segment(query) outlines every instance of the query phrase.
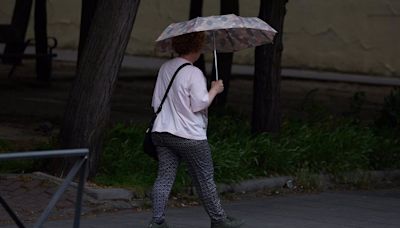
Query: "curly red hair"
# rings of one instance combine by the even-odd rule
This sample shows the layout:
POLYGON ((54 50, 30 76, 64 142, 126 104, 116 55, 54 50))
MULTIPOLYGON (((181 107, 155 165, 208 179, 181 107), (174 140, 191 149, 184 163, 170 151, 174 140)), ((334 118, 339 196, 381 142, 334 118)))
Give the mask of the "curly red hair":
POLYGON ((180 54, 178 55, 183 55, 200 51, 203 47, 205 39, 205 35, 204 32, 195 32, 193 33, 189 33, 178 36, 173 38, 172 41, 172 46, 176 53, 180 54))

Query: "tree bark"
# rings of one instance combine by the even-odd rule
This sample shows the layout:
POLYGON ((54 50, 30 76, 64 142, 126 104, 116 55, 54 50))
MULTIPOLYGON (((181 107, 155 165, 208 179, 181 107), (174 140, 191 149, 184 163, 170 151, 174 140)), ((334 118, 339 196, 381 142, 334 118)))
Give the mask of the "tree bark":
MULTIPOLYGON (((190 3, 190 8, 189 19, 191 19, 202 16, 203 0, 191 0, 190 3)), ((206 71, 205 64, 204 55, 202 54, 198 60, 194 62, 194 65, 198 67, 203 73, 205 75, 206 75, 206 71)))
MULTIPOLYGON (((232 65, 233 57, 233 53, 217 53, 219 79, 222 79, 224 83, 224 91, 216 97, 215 101, 215 105, 221 107, 225 106, 227 102, 227 97, 229 93, 232 65)), ((220 0, 220 15, 230 14, 234 14, 239 15, 239 0, 220 0)), ((213 71, 212 80, 215 80, 214 76, 215 74, 215 65, 213 65, 213 71)))
POLYGON ((80 34, 79 40, 78 55, 78 62, 79 62, 82 51, 87 39, 89 30, 90 28, 97 5, 98 0, 82 0, 81 9, 81 13, 80 34))
MULTIPOLYGON (((90 152, 89 161, 89 177, 94 177, 97 171, 99 159, 101 155, 103 138, 103 133, 109 120, 111 98, 117 79, 117 75, 119 71, 130 36, 137 12, 139 6, 140 0, 98 0, 97 5, 87 37, 85 45, 84 44, 78 65, 76 78, 73 84, 68 101, 60 134, 60 143, 62 148, 89 148, 90 152)), ((66 163, 66 168, 71 166, 70 160, 66 163)))
POLYGON ((253 97, 252 130, 253 133, 257 133, 266 132, 275 133, 279 131, 281 126, 280 88, 281 76, 281 55, 283 50, 282 39, 284 18, 286 13, 286 4, 289 0, 261 0, 259 15, 259 18, 265 21, 278 31, 275 37, 273 44, 269 44, 256 47, 255 54, 255 75, 253 89, 254 92, 253 97))
POLYGON ((47 1, 45 0, 35 0, 34 26, 35 38, 35 48, 37 56, 36 57, 36 68, 37 76, 38 80, 47 82, 50 78, 51 70, 52 58, 53 57, 49 56, 47 34, 47 9, 46 5, 47 1))
MULTIPOLYGON (((30 14, 32 6, 32 0, 16 0, 13 12, 12 20, 11 25, 12 33, 13 40, 7 40, 6 45, 4 49, 4 54, 23 54, 25 46, 24 41, 25 43, 25 39, 28 23, 29 25, 30 14)), ((2 60, 3 63, 8 64, 20 64, 22 57, 4 57, 2 60)))

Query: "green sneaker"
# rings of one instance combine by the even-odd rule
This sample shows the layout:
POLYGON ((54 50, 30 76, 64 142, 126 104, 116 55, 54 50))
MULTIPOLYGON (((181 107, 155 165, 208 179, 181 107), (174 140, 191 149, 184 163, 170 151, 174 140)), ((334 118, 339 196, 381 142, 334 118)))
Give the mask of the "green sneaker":
POLYGON ((151 221, 147 228, 172 228, 172 227, 168 225, 165 221, 161 224, 158 224, 152 221, 151 221))
POLYGON ((213 223, 211 224, 211 228, 240 228, 244 223, 244 221, 242 220, 236 219, 232 217, 228 216, 228 217, 221 221, 222 222, 217 223, 213 223))

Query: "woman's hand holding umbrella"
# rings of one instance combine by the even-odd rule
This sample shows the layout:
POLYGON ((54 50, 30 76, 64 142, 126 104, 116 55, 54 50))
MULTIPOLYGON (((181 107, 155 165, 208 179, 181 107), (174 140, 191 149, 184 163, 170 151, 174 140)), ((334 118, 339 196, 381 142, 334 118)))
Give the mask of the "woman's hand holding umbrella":
POLYGON ((216 95, 223 92, 224 88, 223 82, 222 80, 218 80, 216 81, 212 81, 211 83, 211 87, 208 94, 209 96, 209 103, 211 104, 216 95))

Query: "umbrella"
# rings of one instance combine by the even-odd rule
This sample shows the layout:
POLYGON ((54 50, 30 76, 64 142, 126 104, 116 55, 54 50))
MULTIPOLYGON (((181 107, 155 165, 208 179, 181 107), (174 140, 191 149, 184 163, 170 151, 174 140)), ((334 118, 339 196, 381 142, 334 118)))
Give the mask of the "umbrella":
POLYGON ((233 14, 224 15, 203 17, 198 17, 191 20, 170 24, 161 34, 156 41, 156 50, 163 52, 173 52, 172 43, 172 38, 181 35, 194 32, 205 32, 206 39, 203 52, 213 51, 216 73, 216 78, 218 81, 217 58, 216 52, 232 52, 273 42, 273 39, 277 31, 265 22, 256 17, 241 17, 233 14))

